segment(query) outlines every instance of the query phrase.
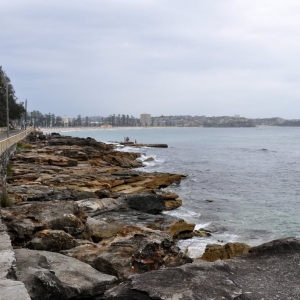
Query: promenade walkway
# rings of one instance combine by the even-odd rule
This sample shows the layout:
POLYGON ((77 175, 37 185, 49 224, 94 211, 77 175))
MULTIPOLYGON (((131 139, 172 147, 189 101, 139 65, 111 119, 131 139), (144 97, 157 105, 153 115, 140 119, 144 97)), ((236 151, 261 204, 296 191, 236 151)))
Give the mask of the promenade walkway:
MULTIPOLYGON (((15 255, 14 251, 12 247, 10 238, 6 231, 5 225, 2 222, 2 215, 0 211, 0 300, 30 300, 30 298, 26 288, 24 284, 20 281, 9 279, 7 278, 11 278, 11 272, 17 272, 15 265, 15 255)), ((12 130, 9 134, 10 138, 8 141, 6 132, 0 132, 0 144, 3 144, 0 148, 1 151, 0 154, 8 147, 24 137, 33 129, 31 129, 26 132, 23 130, 12 130)), ((0 208, 1 211, 1 205, 0 208)))

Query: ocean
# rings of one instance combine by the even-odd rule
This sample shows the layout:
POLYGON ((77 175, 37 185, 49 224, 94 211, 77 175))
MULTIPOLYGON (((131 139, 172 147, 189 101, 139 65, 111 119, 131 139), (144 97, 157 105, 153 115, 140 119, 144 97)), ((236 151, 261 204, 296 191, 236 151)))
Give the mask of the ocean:
POLYGON ((143 159, 153 157, 155 161, 146 163, 142 170, 149 172, 157 171, 161 172, 182 173, 188 175, 179 185, 172 185, 166 189, 177 193, 183 201, 183 205, 178 209, 167 213, 195 223, 197 228, 209 228, 212 232, 212 236, 205 238, 195 237, 191 239, 179 241, 178 246, 192 257, 201 256, 207 244, 215 243, 222 244, 229 242, 243 242, 253 246, 275 239, 293 236, 300 237, 300 128, 286 127, 257 127, 253 128, 126 128, 61 132, 60 134, 81 137, 91 137, 103 142, 121 142, 126 137, 130 137, 131 141, 137 140, 138 143, 167 143, 169 148, 123 148, 119 151, 137 151, 143 153, 143 159))

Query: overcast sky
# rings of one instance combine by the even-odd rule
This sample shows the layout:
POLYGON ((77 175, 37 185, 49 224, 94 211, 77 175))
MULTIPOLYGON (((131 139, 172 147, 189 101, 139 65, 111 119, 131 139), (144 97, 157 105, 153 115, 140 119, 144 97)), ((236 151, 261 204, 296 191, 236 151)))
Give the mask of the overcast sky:
POLYGON ((127 114, 138 118, 141 113, 148 113, 153 116, 166 115, 196 115, 217 116, 238 114, 249 118, 266 117, 300 118, 300 0, 185 0, 53 0, 49 1, 33 0, 2 0, 0 7, 0 64, 10 78, 20 102, 28 99, 28 111, 37 110, 43 113, 52 113, 62 116, 107 116, 111 114, 127 114))

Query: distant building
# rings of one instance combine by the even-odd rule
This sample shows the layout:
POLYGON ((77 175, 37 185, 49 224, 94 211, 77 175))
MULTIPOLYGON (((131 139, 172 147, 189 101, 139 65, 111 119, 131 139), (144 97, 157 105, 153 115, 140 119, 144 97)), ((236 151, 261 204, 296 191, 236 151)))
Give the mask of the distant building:
POLYGON ((150 126, 151 124, 151 115, 149 114, 141 114, 140 116, 140 120, 141 126, 150 126))
POLYGON ((69 117, 65 115, 65 116, 62 117, 63 122, 63 126, 66 127, 70 126, 69 125, 70 119, 70 117, 69 117))

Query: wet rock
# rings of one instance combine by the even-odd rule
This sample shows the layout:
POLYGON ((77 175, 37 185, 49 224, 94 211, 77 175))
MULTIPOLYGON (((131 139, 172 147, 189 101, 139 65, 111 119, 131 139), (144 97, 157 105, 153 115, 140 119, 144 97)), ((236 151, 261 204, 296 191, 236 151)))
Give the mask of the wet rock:
POLYGON ((212 244, 208 244, 206 247, 205 251, 201 258, 202 260, 206 260, 207 261, 212 262, 219 259, 223 260, 225 259, 229 259, 237 255, 247 254, 249 252, 250 246, 246 244, 242 243, 227 243, 224 245, 212 244))
POLYGON ((151 194, 145 193, 147 194, 129 195, 124 198, 127 202, 130 208, 138 210, 144 212, 153 214, 157 214, 161 212, 166 209, 165 208, 164 201, 160 195, 151 194))
POLYGON ((67 299, 99 299, 107 289, 113 286, 116 282, 116 278, 112 276, 104 274, 96 270, 89 265, 72 258, 56 253, 51 252, 22 249, 18 249, 14 252, 16 253, 17 267, 19 271, 18 279, 24 283, 29 293, 32 300, 38 300, 42 299, 46 300, 67 299))
POLYGON ((180 196, 175 193, 161 190, 155 190, 155 192, 157 195, 161 195, 165 205, 165 210, 172 210, 176 209, 182 205, 182 200, 177 198, 180 196))
POLYGON ((200 229, 201 230, 187 231, 179 233, 176 237, 176 239, 180 240, 181 239, 189 239, 193 237, 207 237, 212 235, 208 232, 200 229))
POLYGON ((150 157, 146 159, 145 158, 144 162, 150 162, 154 161, 154 158, 152 157, 150 157))

